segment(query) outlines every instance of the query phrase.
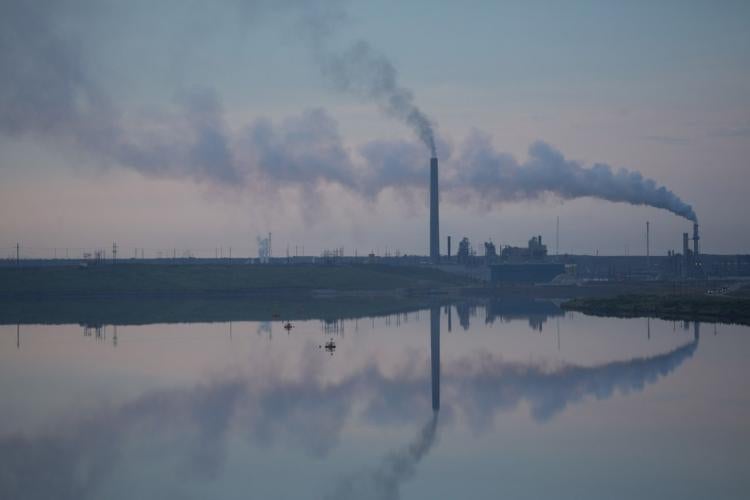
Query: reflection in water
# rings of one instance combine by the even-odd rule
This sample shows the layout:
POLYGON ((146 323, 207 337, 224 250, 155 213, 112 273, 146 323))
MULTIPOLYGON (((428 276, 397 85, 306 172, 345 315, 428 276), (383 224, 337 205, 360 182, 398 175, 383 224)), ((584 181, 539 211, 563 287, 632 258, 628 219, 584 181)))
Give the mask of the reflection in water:
POLYGON ((428 453, 435 443, 440 403, 440 308, 436 306, 430 309, 430 349, 431 369, 432 417, 419 432, 416 439, 405 447, 388 454, 373 470, 365 470, 347 477, 339 482, 333 492, 324 498, 330 500, 367 499, 380 499, 387 500, 400 498, 399 490, 402 482, 414 476, 418 462, 428 453))
POLYGON ((430 346, 431 368, 432 405, 433 411, 438 411, 440 407, 440 311, 438 307, 433 307, 430 312, 430 346))
MULTIPOLYGON (((49 435, 9 435, 0 438, 0 498, 85 498, 94 496, 97 485, 110 473, 128 444, 148 436, 161 436, 166 426, 190 447, 183 455, 191 475, 212 477, 221 472, 226 455, 225 446, 232 431, 247 436, 256 445, 267 446, 280 441, 321 457, 337 445, 343 425, 356 409, 363 408, 362 417, 378 426, 392 421, 415 421, 428 412, 425 373, 414 372, 411 365, 388 377, 373 362, 334 382, 325 379, 314 362, 295 379, 291 379, 273 365, 268 373, 234 374, 194 388, 153 391, 110 411, 106 411, 49 435), (41 470, 47 480, 38 481, 41 470)), ((664 354, 586 367, 568 365, 551 372, 541 365, 507 362, 488 353, 460 359, 442 366, 442 383, 449 414, 463 414, 477 430, 491 426, 495 412, 511 410, 528 401, 533 418, 543 423, 569 405, 589 397, 608 399, 616 390, 635 393, 670 373, 692 356, 698 346, 700 325, 694 324, 694 341, 664 354)), ((334 491, 332 498, 362 498, 360 493, 367 483, 382 498, 393 498, 401 481, 413 475, 415 465, 434 444, 441 387, 439 308, 430 311, 431 380, 433 417, 410 445, 386 457, 374 471, 344 480, 334 491)))
POLYGON ((444 370, 443 385, 450 387, 452 396, 458 400, 457 404, 472 420, 474 426, 486 425, 497 410, 514 408, 524 400, 530 404, 532 416, 539 421, 545 421, 561 411, 570 403, 578 402, 590 396, 600 399, 608 399, 617 389, 624 393, 641 391, 648 383, 652 384, 670 373, 693 355, 698 345, 697 336, 692 342, 665 354, 587 367, 568 365, 552 372, 546 371, 544 366, 505 362, 490 355, 483 355, 476 359, 459 362, 444 370))
MULTIPOLYGON (((551 317, 560 317, 565 315, 564 311, 555 303, 549 300, 540 300, 522 297, 507 298, 493 298, 483 303, 486 313, 485 324, 493 324, 496 320, 507 321, 526 319, 531 329, 537 331, 542 331, 544 323, 551 317)), ((470 329, 471 318, 477 315, 477 305, 469 303, 460 303, 455 305, 461 327, 465 330, 470 329)), ((448 307, 448 331, 451 331, 451 306, 448 307)))
POLYGON ((269 340, 272 338, 272 323, 269 321, 258 322, 257 330, 256 333, 260 336, 267 336, 269 340))
POLYGON ((324 498, 331 500, 362 499, 400 499, 399 489, 402 482, 414 476, 416 466, 430 450, 435 443, 437 434, 438 412, 436 411, 428 422, 419 432, 415 440, 404 447, 388 455, 380 461, 377 467, 354 474, 340 481, 332 493, 324 498))
POLYGON ((470 326, 470 317, 475 315, 476 308, 474 305, 467 303, 459 303, 455 305, 456 311, 459 318, 459 324, 464 330, 468 330, 470 326))
POLYGON ((564 316, 564 311, 553 302, 548 300, 538 300, 527 298, 504 298, 500 299, 492 299, 487 303, 486 310, 486 323, 493 324, 498 318, 502 321, 507 321, 519 319, 528 319, 529 326, 533 330, 541 332, 543 328, 543 324, 551 317, 557 317, 564 316))

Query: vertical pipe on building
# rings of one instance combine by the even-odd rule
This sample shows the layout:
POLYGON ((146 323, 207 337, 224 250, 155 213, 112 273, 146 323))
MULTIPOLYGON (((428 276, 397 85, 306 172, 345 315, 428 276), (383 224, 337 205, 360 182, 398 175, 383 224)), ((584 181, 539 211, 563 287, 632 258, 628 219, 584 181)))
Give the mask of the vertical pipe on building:
POLYGON ((439 202, 438 179, 438 158, 431 158, 430 165, 430 258, 434 264, 439 262, 439 202))
POLYGON ((694 258, 698 259, 699 251, 699 229, 697 221, 693 226, 693 248, 694 258))
POLYGON ((689 250, 689 246, 688 242, 689 236, 686 231, 683 235, 683 260, 682 273, 683 277, 686 277, 688 273, 689 261, 689 255, 688 257, 689 250))

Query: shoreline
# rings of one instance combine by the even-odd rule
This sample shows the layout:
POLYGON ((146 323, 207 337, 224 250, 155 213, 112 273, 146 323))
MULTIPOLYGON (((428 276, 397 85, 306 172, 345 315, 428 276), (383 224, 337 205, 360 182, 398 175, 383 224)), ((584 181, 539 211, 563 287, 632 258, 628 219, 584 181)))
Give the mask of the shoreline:
POLYGON ((744 297, 681 296, 669 295, 664 296, 648 295, 620 295, 615 297, 603 298, 575 298, 561 304, 563 310, 580 312, 587 315, 605 317, 636 318, 653 318, 674 321, 693 321, 731 324, 750 325, 750 298, 744 297))

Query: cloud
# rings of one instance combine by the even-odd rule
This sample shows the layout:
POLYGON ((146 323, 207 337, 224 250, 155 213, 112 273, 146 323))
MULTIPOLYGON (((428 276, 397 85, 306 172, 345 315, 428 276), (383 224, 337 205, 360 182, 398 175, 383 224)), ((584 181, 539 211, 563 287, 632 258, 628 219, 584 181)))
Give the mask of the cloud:
MULTIPOLYGON (((178 92, 173 109, 143 116, 127 111, 97 82, 81 48, 85 41, 74 30, 62 28, 61 15, 82 7, 76 2, 32 2, 10 1, 0 5, 0 109, 0 133, 13 137, 33 135, 91 155, 101 164, 128 167, 148 176, 189 179, 231 190, 246 190, 261 194, 278 193, 281 188, 294 188, 302 194, 302 207, 309 216, 321 207, 321 190, 331 183, 372 201, 385 189, 394 189, 409 200, 409 191, 426 188, 428 160, 418 145, 405 141, 371 141, 357 148, 362 160, 352 155, 342 142, 335 119, 321 109, 312 109, 276 123, 261 117, 238 130, 229 129, 219 93, 205 88, 178 92)), ((664 209, 696 221, 694 210, 674 193, 635 170, 617 169, 600 162, 587 167, 564 157, 562 153, 542 141, 534 142, 524 163, 493 148, 489 137, 478 132, 470 135, 454 158, 450 150, 444 151, 442 190, 454 203, 478 202, 487 209, 499 203, 540 198, 548 194, 565 199, 591 197, 664 209)), ((332 47, 331 37, 346 18, 345 10, 339 2, 313 3, 294 1, 276 3, 259 1, 244 4, 244 12, 261 17, 266 12, 291 14, 297 22, 300 37, 310 42, 314 58, 335 89, 361 97, 410 126, 434 156, 436 143, 432 122, 415 103, 412 92, 400 85, 393 62, 364 41, 357 41, 338 51, 332 47)))

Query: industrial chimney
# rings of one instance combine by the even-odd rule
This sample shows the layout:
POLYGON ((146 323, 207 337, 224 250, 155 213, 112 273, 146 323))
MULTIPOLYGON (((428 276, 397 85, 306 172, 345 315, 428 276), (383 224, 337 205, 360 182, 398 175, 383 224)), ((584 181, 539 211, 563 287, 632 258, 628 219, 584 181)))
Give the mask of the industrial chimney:
POLYGON ((439 245, 439 201, 438 178, 438 158, 432 157, 430 163, 430 258, 433 263, 438 263, 440 258, 439 245))

